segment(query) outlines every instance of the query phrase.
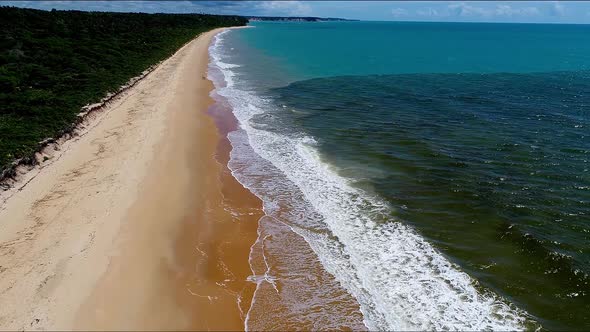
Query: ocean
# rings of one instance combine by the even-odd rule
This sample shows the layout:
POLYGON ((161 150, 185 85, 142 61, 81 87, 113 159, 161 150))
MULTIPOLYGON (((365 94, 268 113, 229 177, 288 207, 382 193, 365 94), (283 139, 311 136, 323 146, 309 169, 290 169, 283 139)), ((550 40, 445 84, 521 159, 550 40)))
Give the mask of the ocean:
POLYGON ((210 48, 211 60, 209 76, 215 83, 214 99, 239 121, 239 129, 228 135, 233 148, 229 165, 234 176, 264 202, 265 216, 259 222, 259 236, 250 253, 251 281, 258 285, 250 309, 245 315, 246 329, 256 329, 483 330, 544 329, 555 330, 590 330, 590 25, 378 22, 255 22, 248 28, 219 33, 210 48))

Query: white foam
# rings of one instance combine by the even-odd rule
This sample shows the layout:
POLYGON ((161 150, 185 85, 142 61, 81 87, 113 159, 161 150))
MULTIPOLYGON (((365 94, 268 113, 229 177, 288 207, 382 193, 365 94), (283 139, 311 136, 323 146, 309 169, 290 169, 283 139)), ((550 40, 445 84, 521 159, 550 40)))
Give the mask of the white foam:
MULTIPOLYGON (((301 210, 319 214, 319 219, 330 234, 314 231, 315 226, 306 227, 305 215, 298 221, 293 221, 295 231, 304 237, 317 255, 325 269, 333 275, 359 302, 366 326, 372 330, 516 330, 523 329, 528 315, 490 292, 478 290, 477 282, 448 260, 411 228, 400 222, 392 222, 388 216, 391 208, 384 201, 350 185, 349 180, 342 177, 329 165, 322 161, 311 137, 294 138, 253 127, 250 122, 253 116, 265 112, 272 112, 274 105, 236 86, 234 67, 223 61, 223 34, 217 35, 210 49, 212 65, 221 71, 226 81, 226 86, 218 85, 216 92, 228 100, 243 131, 247 134, 248 143, 257 154, 271 163, 304 195, 295 204, 304 204, 301 210)), ((259 192, 265 202, 265 209, 269 209, 272 199, 259 192)), ((238 174, 237 179, 248 187, 248 179, 238 174)), ((230 133, 230 139, 235 149, 238 142, 230 133)), ((230 161, 230 167, 234 173, 241 173, 239 169, 232 166, 230 161)))

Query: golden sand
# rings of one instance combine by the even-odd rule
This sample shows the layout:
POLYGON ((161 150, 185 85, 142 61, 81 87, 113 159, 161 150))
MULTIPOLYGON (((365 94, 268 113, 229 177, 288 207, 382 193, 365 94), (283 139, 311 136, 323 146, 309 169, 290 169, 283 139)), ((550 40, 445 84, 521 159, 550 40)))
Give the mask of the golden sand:
POLYGON ((212 119, 205 113, 210 103, 211 82, 205 79, 208 60, 208 46, 215 30, 202 35, 185 46, 107 108, 104 113, 84 135, 64 145, 65 152, 56 160, 42 169, 33 180, 6 202, 0 213, 0 327, 9 329, 243 329, 243 311, 248 309, 254 285, 245 280, 251 273, 248 263, 249 248, 256 238, 257 221, 261 214, 259 201, 233 179, 224 164, 216 160, 229 151, 217 148, 220 138, 212 119))

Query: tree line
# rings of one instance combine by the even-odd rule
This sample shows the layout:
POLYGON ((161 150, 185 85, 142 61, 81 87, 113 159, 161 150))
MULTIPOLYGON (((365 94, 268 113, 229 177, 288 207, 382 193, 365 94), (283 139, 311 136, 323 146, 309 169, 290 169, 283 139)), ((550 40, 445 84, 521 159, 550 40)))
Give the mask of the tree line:
POLYGON ((160 14, 60 11, 56 10, 48 11, 0 6, 0 175, 15 159, 31 157, 39 147, 39 142, 50 137, 57 137, 70 128, 84 105, 97 102, 109 92, 114 92, 131 78, 137 76, 152 65, 168 57, 184 44, 199 34, 217 27, 246 25, 248 21, 244 17, 197 14, 160 14))

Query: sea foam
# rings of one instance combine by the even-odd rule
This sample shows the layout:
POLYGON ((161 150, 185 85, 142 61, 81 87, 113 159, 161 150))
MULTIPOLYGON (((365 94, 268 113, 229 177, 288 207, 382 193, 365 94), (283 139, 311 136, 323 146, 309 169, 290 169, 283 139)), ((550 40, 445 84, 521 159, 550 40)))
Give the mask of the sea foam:
POLYGON ((392 208, 380 198, 352 186, 349 180, 339 175, 334 167, 322 161, 313 138, 304 136, 294 137, 264 130, 252 124, 252 118, 257 115, 271 113, 276 106, 237 84, 236 65, 225 62, 224 35, 229 32, 222 32, 216 36, 210 48, 211 66, 222 72, 226 84, 216 84, 216 93, 227 99, 240 125, 240 130, 229 134, 233 149, 229 166, 236 178, 264 201, 266 214, 271 214, 278 199, 289 199, 295 212, 286 223, 307 241, 323 265, 359 303, 367 329, 385 330, 522 330, 529 319, 528 315, 494 294, 478 286, 477 282, 448 260, 410 227, 389 217, 392 208), (240 158, 240 152, 249 148, 266 162, 264 173, 240 158), (255 178, 253 174, 264 174, 268 177, 276 177, 274 185, 261 185, 259 177, 255 178))

